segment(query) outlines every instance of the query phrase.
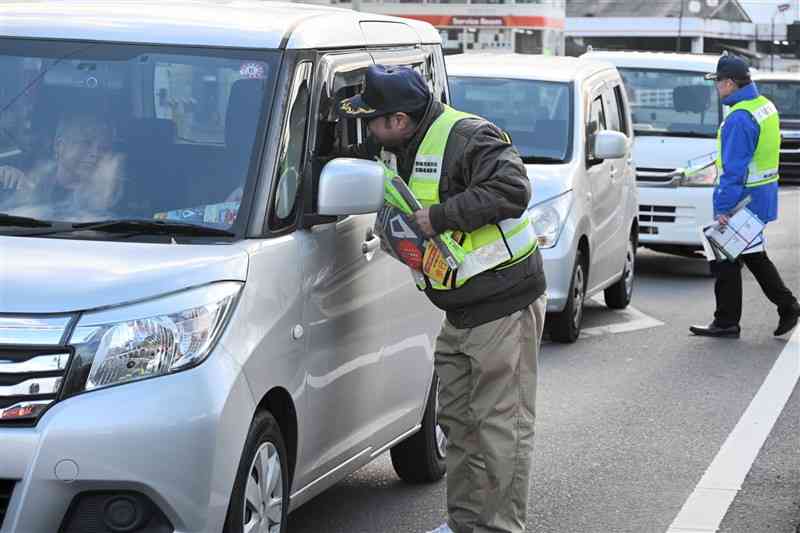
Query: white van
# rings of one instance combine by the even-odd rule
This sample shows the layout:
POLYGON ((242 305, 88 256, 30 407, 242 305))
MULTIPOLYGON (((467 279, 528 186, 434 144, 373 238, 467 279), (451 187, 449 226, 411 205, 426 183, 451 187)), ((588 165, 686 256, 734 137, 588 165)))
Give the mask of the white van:
POLYGON ((625 308, 632 298, 637 230, 637 191, 631 153, 631 121, 622 80, 612 63, 584 59, 517 54, 467 54, 447 56, 447 63, 452 103, 458 109, 484 117, 508 132, 521 155, 532 184, 532 198, 529 210, 539 240, 547 281, 548 307, 547 328, 552 339, 561 342, 574 342, 580 334, 584 300, 603 290, 606 304, 612 308, 625 308))
POLYGON ((712 194, 718 173, 712 163, 716 155, 716 132, 724 115, 714 82, 703 78, 706 73, 715 71, 718 57, 706 55, 640 52, 589 52, 582 57, 608 61, 616 65, 623 78, 630 103, 635 136, 634 153, 639 194, 639 241, 642 246, 661 252, 693 255, 701 249, 698 227, 713 220, 712 194), (706 166, 705 170, 687 177, 683 171, 687 167, 696 168, 706 166))
POLYGON ((800 182, 800 73, 792 72, 754 72, 752 77, 756 84, 759 92, 774 103, 779 113, 782 139, 781 144, 779 173, 781 182, 800 182))

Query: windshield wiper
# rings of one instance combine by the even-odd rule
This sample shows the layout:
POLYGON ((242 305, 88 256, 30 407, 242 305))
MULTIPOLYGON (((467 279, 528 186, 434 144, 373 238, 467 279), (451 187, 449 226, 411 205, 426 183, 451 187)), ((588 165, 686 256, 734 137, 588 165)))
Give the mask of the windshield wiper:
POLYGON ((125 234, 132 235, 152 234, 153 235, 213 237, 232 237, 236 234, 226 230, 195 224, 157 220, 135 219, 112 219, 102 221, 75 223, 68 227, 47 231, 25 234, 29 236, 41 236, 88 231, 125 234))
POLYGON ((635 132, 637 135, 650 136, 676 137, 697 138, 714 138, 716 134, 696 131, 669 131, 647 130, 642 131, 636 130, 635 132))
POLYGON ((128 233, 133 232, 146 234, 150 233, 154 234, 192 236, 209 236, 232 237, 236 234, 227 230, 196 224, 158 220, 130 219, 113 219, 103 221, 79 223, 72 224, 71 231, 99 231, 111 233, 128 233))
POLYGON ((565 162, 563 159, 559 158, 544 156, 522 156, 523 163, 528 164, 557 164, 565 162))
POLYGON ((47 221, 29 217, 16 216, 5 213, 0 213, 0 226, 9 226, 33 228, 53 227, 53 224, 47 221))

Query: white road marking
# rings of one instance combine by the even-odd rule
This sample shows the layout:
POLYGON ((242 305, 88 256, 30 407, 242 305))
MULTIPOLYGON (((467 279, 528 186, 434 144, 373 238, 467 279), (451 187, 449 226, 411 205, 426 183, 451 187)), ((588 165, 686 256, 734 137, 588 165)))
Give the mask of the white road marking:
MULTIPOLYGON (((616 315, 624 317, 624 321, 619 323, 582 329, 579 337, 594 337, 604 335, 630 332, 645 329, 652 328, 664 325, 664 323, 646 314, 629 305, 626 309, 619 311, 615 311, 616 315)), ((604 305, 604 301, 601 296, 593 298, 593 300, 604 305)))
POLYGON ((752 401, 670 526, 666 533, 701 533, 716 532, 743 483, 767 437, 770 433, 800 377, 800 329, 798 329, 787 343, 752 401))
MULTIPOLYGON (((609 311, 614 313, 615 319, 620 319, 623 321, 616 323, 607 325, 588 328, 582 328, 579 338, 588 338, 620 333, 625 333, 645 329, 652 328, 664 325, 664 323, 646 314, 629 305, 625 310, 619 310, 609 311)), ((590 300, 605 307, 604 296, 600 294, 590 299, 590 300)), ((546 339, 542 341, 543 345, 550 344, 552 340, 546 339)))

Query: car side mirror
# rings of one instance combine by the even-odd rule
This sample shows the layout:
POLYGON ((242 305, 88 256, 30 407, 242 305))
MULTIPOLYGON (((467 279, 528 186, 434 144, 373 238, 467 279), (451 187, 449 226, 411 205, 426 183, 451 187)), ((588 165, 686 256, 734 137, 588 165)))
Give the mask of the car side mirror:
POLYGON ((381 165, 373 161, 349 158, 337 158, 328 162, 323 168, 320 176, 318 192, 318 215, 339 216, 372 213, 381 208, 384 202, 384 171, 381 165))
POLYGON ((593 155, 596 160, 615 159, 626 157, 629 147, 629 143, 628 139, 623 133, 609 130, 602 130, 594 134, 594 140, 593 155))

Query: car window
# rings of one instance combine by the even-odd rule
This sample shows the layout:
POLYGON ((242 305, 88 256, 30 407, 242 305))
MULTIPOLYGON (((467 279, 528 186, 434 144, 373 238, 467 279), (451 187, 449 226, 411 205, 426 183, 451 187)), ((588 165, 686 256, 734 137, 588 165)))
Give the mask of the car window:
POLYGON ((717 92, 712 81, 705 79, 703 73, 697 72, 623 67, 618 69, 623 79, 632 118, 634 131, 639 135, 714 138, 721 119, 721 106, 717 92))
POLYGON ((292 222, 303 172, 307 125, 310 99, 310 78, 312 66, 311 62, 304 62, 297 67, 290 97, 290 106, 285 125, 279 153, 278 172, 276 185, 275 200, 271 225, 272 229, 278 229, 287 225, 292 222))
POLYGON ((602 130, 607 129, 606 115, 604 106, 602 96, 598 96, 591 102, 588 116, 587 127, 592 135, 593 134, 602 130))
POLYGON ((594 160, 593 150, 595 133, 607 129, 606 114, 602 96, 597 96, 590 104, 587 125, 587 137, 586 135, 587 149, 586 151, 588 160, 594 160))
POLYGON ((450 94, 454 107, 462 111, 478 115, 492 122, 510 135, 513 143, 526 163, 560 163, 569 160, 571 154, 572 132, 572 84, 537 80, 486 77, 450 76, 450 94))
POLYGON ((614 100, 616 105, 618 117, 618 122, 619 126, 618 131, 620 131, 627 136, 629 136, 627 117, 627 109, 624 97, 622 85, 615 85, 613 90, 614 94, 614 100))
POLYGON ((760 93, 774 103, 782 119, 800 119, 800 83, 785 81, 758 81, 757 86, 760 93))
POLYGON ((270 109, 263 104, 271 101, 281 52, 103 43, 67 43, 30 39, 4 39, 0 65, 6 75, 0 78, 0 168, 18 177, 15 188, 0 188, 0 212, 62 222, 103 221, 117 219, 171 220, 228 229, 238 223, 243 190, 253 181, 270 109))
POLYGON ((263 75, 263 67, 255 62, 245 65, 216 65, 205 62, 188 62, 182 57, 168 58, 154 62, 154 99, 155 118, 173 121, 176 127, 176 138, 178 142, 224 144, 225 138, 225 107, 219 104, 228 102, 234 82, 247 76, 263 75))
POLYGON ((604 93, 604 105, 607 112, 607 121, 608 129, 615 131, 621 131, 619 110, 617 102, 612 90, 609 88, 604 93))

